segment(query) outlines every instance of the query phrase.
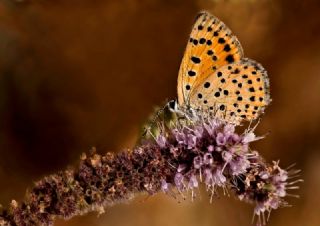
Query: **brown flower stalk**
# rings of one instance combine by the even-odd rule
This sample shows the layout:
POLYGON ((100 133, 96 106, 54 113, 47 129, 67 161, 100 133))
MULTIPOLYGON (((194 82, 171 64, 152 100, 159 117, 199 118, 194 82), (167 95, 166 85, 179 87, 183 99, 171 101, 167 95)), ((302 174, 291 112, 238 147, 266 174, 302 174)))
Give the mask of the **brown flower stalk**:
POLYGON ((82 154, 79 166, 73 169, 62 171, 44 178, 35 183, 34 187, 28 192, 23 202, 12 201, 9 208, 0 214, 0 225, 12 226, 45 225, 53 225, 55 218, 69 219, 74 216, 81 215, 91 211, 103 212, 104 208, 132 198, 135 194, 142 193, 155 194, 160 191, 172 194, 184 194, 186 190, 190 190, 194 199, 194 189, 198 188, 199 184, 203 182, 213 198, 220 189, 232 191, 240 199, 255 205, 254 213, 257 217, 257 225, 266 224, 265 213, 269 213, 274 209, 288 204, 282 199, 288 195, 287 190, 298 188, 292 184, 302 181, 287 182, 290 178, 296 175, 299 171, 281 169, 276 161, 268 165, 257 152, 250 149, 249 144, 258 139, 251 129, 241 134, 236 133, 233 125, 214 119, 200 121, 190 126, 177 126, 166 133, 162 133, 154 140, 148 141, 132 150, 124 151, 116 155, 109 153, 102 155, 96 153, 94 149, 88 155, 82 154))

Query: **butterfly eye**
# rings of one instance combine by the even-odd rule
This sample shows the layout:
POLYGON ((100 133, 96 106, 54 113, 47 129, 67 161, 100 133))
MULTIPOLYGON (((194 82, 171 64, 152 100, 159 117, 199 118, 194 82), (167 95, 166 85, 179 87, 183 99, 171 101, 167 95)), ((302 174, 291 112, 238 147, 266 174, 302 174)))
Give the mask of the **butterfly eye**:
POLYGON ((173 111, 177 110, 177 102, 175 100, 171 100, 170 102, 169 100, 168 106, 169 104, 169 109, 173 111))

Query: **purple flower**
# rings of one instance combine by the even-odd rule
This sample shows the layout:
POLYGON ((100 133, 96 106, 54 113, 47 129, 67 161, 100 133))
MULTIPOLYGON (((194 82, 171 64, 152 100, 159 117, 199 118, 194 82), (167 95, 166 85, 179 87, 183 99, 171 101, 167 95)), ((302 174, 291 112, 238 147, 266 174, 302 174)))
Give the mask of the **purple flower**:
POLYGON ((235 126, 231 124, 226 124, 223 129, 224 133, 224 134, 229 135, 233 135, 235 132, 235 126))
POLYGON ((160 148, 161 147, 162 148, 166 147, 166 137, 162 135, 160 135, 158 136, 156 141, 160 148))
POLYGON ((214 146, 213 145, 209 145, 207 148, 208 152, 213 152, 214 150, 214 146))
POLYGON ((241 140, 240 136, 237 134, 230 134, 228 138, 228 142, 233 143, 231 144, 236 144, 240 142, 241 140))
POLYGON ((180 173, 176 173, 175 177, 174 178, 174 182, 178 190, 183 190, 184 188, 184 176, 180 173))
POLYGON ((269 178, 270 175, 269 174, 267 171, 263 171, 259 173, 259 176, 263 179, 265 180, 269 178))
POLYGON ((197 137, 195 135, 191 134, 187 134, 186 138, 187 148, 190 149, 194 148, 196 145, 197 137))
POLYGON ((193 160, 193 165, 195 169, 200 169, 203 163, 201 156, 196 156, 193 160))
POLYGON ((167 193, 169 190, 169 184, 163 179, 161 179, 161 190, 165 193, 167 193))
POLYGON ((278 206, 282 203, 281 202, 278 198, 272 197, 274 198, 270 198, 268 205, 269 203, 269 205, 272 209, 276 209, 280 207, 278 206))
POLYGON ((177 172, 180 173, 186 169, 186 165, 184 164, 180 164, 177 169, 177 172))
POLYGON ((227 163, 231 161, 232 159, 232 153, 231 153, 227 151, 223 151, 222 153, 222 157, 227 163))
MULTIPOLYGON (((238 198, 251 203, 256 203, 255 212, 259 219, 266 212, 279 207, 285 202, 281 199, 287 195, 286 191, 288 188, 288 172, 278 167, 278 163, 274 162, 272 167, 266 164, 257 152, 249 149, 249 144, 261 137, 256 137, 252 130, 251 130, 240 135, 235 132, 235 125, 227 124, 218 120, 208 120, 187 128, 180 128, 174 134, 176 141, 186 149, 175 155, 176 160, 182 153, 185 157, 188 153, 197 154, 193 158, 192 165, 189 160, 179 164, 174 178, 174 182, 178 190, 182 191, 187 188, 192 189, 198 186, 197 175, 205 183, 212 193, 215 186, 226 187, 229 183, 236 187, 242 187, 236 190, 238 198), (187 187, 184 185, 187 180, 187 187), (259 197, 258 201, 255 197, 259 197)), ((262 220, 258 221, 263 224, 262 220)))
POLYGON ((248 169, 250 165, 250 161, 243 157, 239 157, 234 160, 232 160, 229 164, 229 166, 233 176, 234 176, 245 173, 247 169, 248 169))
POLYGON ((243 143, 246 144, 252 142, 256 140, 261 139, 260 137, 256 137, 254 133, 253 132, 249 132, 245 134, 242 140, 243 143))
POLYGON ((227 138, 223 133, 218 133, 216 139, 216 141, 217 145, 222 146, 226 144, 227 138))
POLYGON ((212 119, 214 120, 209 120, 208 122, 204 122, 203 125, 204 128, 210 136, 212 136, 216 133, 216 129, 221 125, 221 121, 216 120, 212 119))
POLYGON ((203 163, 208 165, 212 165, 213 161, 213 158, 211 153, 206 153, 205 155, 204 153, 203 159, 203 163))
POLYGON ((199 185, 199 184, 195 175, 193 174, 192 174, 189 180, 188 187, 188 188, 193 189, 198 187, 199 185))
POLYGON ((204 132, 204 128, 201 126, 196 126, 194 129, 194 133, 197 138, 201 138, 202 137, 204 132))
POLYGON ((213 181, 213 177, 211 168, 207 168, 204 170, 205 184, 209 186, 210 185, 212 185, 213 181))
POLYGON ((222 174, 222 171, 218 168, 215 170, 214 170, 212 179, 214 184, 218 185, 219 186, 224 186, 226 181, 226 177, 222 174))
POLYGON ((184 133, 177 130, 173 130, 173 135, 174 133, 175 137, 179 144, 185 144, 186 138, 185 140, 185 135, 184 133))

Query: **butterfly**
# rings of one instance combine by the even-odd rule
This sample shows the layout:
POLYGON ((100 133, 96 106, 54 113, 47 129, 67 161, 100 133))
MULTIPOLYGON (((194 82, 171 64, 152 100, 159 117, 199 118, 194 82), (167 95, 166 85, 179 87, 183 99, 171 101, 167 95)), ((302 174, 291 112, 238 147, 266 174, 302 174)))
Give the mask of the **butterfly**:
POLYGON ((177 88, 178 94, 178 107, 184 109, 192 109, 208 113, 231 123, 239 124, 244 121, 251 121, 257 119, 263 113, 265 108, 270 102, 269 81, 267 73, 262 65, 251 59, 245 58, 241 45, 237 38, 225 24, 217 18, 207 12, 201 12, 197 17, 189 38, 179 71, 177 88))
POLYGON ((218 118, 229 123, 238 125, 245 121, 252 121, 256 119, 263 113, 266 106, 271 102, 269 88, 269 79, 266 71, 262 65, 251 59, 245 57, 240 43, 236 37, 224 23, 214 16, 204 11, 198 15, 192 29, 179 71, 177 88, 178 96, 178 100, 169 101, 161 110, 157 109, 145 126, 143 132, 143 137, 157 137, 160 133, 159 125, 166 128, 173 128, 177 122, 187 124, 198 119, 199 113, 206 116, 218 118))

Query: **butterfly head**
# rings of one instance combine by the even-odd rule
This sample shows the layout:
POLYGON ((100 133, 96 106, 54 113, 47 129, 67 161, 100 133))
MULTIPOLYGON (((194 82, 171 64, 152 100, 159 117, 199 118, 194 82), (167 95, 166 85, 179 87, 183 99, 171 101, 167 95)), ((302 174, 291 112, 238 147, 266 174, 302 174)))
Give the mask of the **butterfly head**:
POLYGON ((198 118, 198 111, 190 106, 189 104, 181 105, 179 104, 177 100, 172 100, 168 102, 166 107, 170 112, 171 114, 175 115, 175 118, 181 120, 187 120, 195 122, 198 118))

